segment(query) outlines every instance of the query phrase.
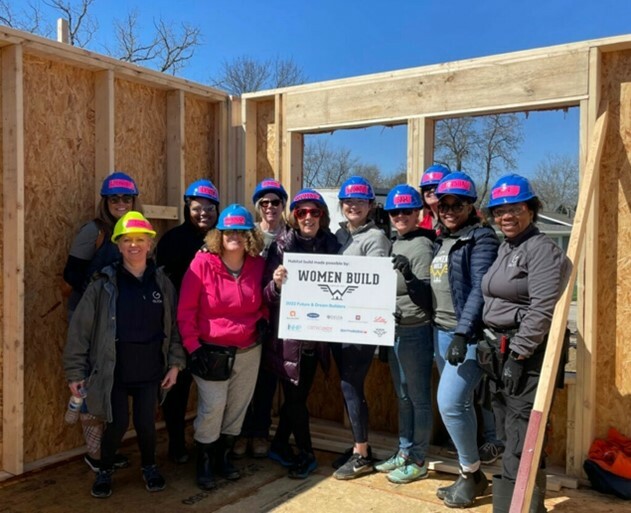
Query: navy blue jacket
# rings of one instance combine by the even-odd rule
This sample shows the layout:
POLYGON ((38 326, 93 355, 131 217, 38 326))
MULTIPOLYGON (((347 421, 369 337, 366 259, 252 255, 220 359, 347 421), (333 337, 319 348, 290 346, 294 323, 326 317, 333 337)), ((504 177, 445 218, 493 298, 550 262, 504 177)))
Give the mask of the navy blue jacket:
MULTIPOLYGON (((477 340, 481 337, 482 327, 483 297, 481 287, 482 278, 496 259, 499 245, 499 239, 491 227, 475 224, 464 230, 450 251, 448 259, 448 275, 452 298, 458 323, 455 329, 455 333, 464 335, 471 340, 477 340)), ((434 244, 434 257, 438 253, 442 245, 443 237, 439 235, 434 244)))

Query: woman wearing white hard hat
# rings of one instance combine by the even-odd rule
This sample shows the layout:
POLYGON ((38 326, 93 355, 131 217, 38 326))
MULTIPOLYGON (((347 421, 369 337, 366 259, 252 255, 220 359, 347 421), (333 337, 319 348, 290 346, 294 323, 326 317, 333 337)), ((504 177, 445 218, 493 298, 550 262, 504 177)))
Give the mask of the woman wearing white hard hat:
POLYGON ((71 393, 78 398, 82 389, 89 389, 85 400, 91 413, 107 422, 101 444, 100 468, 92 489, 92 496, 105 499, 111 495, 115 453, 129 425, 129 396, 132 400, 133 419, 141 455, 142 476, 147 490, 153 492, 163 490, 166 482, 156 467, 155 456, 156 441, 155 414, 160 389, 163 394, 175 383, 179 370, 185 367, 185 358, 176 324, 176 292, 171 282, 149 257, 156 232, 140 212, 130 211, 116 223, 111 239, 121 254, 122 260, 103 269, 87 288, 73 315, 64 354, 64 366, 71 393))

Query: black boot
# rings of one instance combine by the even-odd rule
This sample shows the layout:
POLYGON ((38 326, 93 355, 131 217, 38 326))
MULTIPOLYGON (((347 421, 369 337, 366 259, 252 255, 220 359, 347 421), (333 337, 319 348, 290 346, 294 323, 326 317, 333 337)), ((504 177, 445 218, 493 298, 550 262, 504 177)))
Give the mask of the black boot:
POLYGON ((438 488, 436 493, 437 497, 441 500, 444 500, 446 496, 450 493, 454 486, 455 486, 456 482, 455 482, 450 485, 444 487, 440 487, 438 488))
POLYGON ((197 485, 200 489, 208 491, 213 489, 217 486, 213 475, 214 457, 216 442, 211 444, 203 444, 196 441, 197 451, 197 458, 196 477, 197 485))
POLYGON ((218 473, 227 480, 237 480, 240 478, 240 474, 236 467, 232 464, 231 454, 236 440, 236 436, 222 434, 217 442, 216 457, 216 468, 218 473))
MULTIPOLYGON (((498 475, 494 475, 492 491, 493 497, 493 513, 508 513, 510 509, 515 483, 498 475)), ((547 513, 544 503, 546 486, 546 474, 542 471, 538 471, 536 476, 532 499, 530 504, 529 513, 547 513)))
POLYGON ((536 476, 532 499, 530 508, 528 513, 546 513, 547 511, 544 504, 546 488, 547 488, 547 477, 545 471, 539 470, 536 476))
POLYGON ((475 498, 483 494, 488 485, 487 479, 483 472, 479 469, 474 472, 464 472, 461 468, 459 477, 450 490, 446 494, 444 498, 444 504, 449 507, 456 508, 467 508, 474 504, 475 498))

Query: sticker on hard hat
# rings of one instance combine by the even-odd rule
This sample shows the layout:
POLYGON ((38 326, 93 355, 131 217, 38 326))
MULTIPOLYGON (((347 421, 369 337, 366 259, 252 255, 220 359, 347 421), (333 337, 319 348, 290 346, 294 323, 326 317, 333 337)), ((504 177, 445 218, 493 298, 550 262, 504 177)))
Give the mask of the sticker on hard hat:
POLYGON ((448 180, 439 184, 438 192, 444 192, 453 189, 459 189, 469 191, 471 190, 472 185, 469 181, 460 179, 455 179, 451 180, 448 180))
POLYGON ((346 194, 359 194, 370 195, 370 191, 369 186, 360 184, 351 184, 346 186, 345 191, 346 194))
POLYGON ((128 180, 122 179, 113 179, 111 180, 110 180, 108 185, 110 189, 117 188, 121 188, 128 189, 132 191, 135 191, 135 187, 134 183, 128 180))
POLYGON ((520 187, 517 185, 508 185, 504 184, 500 187, 493 190, 492 189, 491 196, 493 199, 505 197, 517 197, 520 193, 520 187))
POLYGON ((208 186, 200 185, 197 189, 198 194, 204 194, 214 197, 212 198, 216 198, 218 197, 216 189, 213 188, 208 186))
POLYGON ((320 195, 316 193, 309 192, 305 192, 305 193, 298 194, 294 199, 294 203, 296 203, 302 201, 313 200, 318 201, 322 201, 322 199, 320 195))
POLYGON ((412 195, 408 194, 399 194, 394 197, 394 204, 397 205, 405 204, 405 205, 413 203, 412 195))
POLYGON ((281 188, 281 184, 277 181, 273 180, 263 180, 261 183, 261 188, 281 188))
POLYGON ((153 228, 149 222, 145 220, 135 219, 129 219, 125 224, 125 228, 139 228, 148 230, 153 231, 153 228))
POLYGON ((223 224, 226 226, 243 226, 247 224, 247 222, 245 216, 228 216, 224 218, 223 224))
POLYGON ((444 175, 443 173, 437 172, 426 172, 422 177, 422 183, 424 183, 430 181, 438 181, 442 179, 444 175))

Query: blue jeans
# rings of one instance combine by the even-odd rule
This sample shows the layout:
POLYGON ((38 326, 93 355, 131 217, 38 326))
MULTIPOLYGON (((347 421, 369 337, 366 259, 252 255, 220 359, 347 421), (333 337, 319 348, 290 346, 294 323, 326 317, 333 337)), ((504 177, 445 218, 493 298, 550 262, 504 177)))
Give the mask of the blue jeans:
POLYGON ((445 355, 454 335, 454 331, 448 331, 434 327, 434 347, 436 361, 440 375, 437 397, 438 405, 441 416, 447 430, 457 450, 460 465, 469 467, 477 464, 480 460, 477 441, 477 419, 474 404, 474 394, 482 376, 482 371, 477 362, 476 353, 476 344, 469 345, 464 363, 454 366, 445 361, 445 355))
POLYGON ((431 384, 434 353, 432 327, 430 325, 412 327, 400 326, 396 328, 394 347, 388 349, 388 358, 395 391, 398 399, 399 415, 399 451, 419 464, 423 462, 428 450, 432 427, 431 384))

